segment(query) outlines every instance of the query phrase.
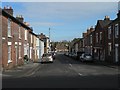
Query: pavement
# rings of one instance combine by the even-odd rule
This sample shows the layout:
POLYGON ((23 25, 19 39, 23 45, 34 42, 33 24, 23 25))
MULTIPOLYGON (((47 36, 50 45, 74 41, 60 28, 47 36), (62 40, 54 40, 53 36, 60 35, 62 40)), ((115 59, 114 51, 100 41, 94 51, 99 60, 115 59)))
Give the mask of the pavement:
POLYGON ((102 61, 98 61, 97 59, 94 63, 94 64, 99 65, 108 66, 106 67, 115 68, 119 68, 120 64, 119 62, 119 64, 113 63, 102 61))
POLYGON ((2 78, 7 77, 13 77, 14 78, 23 77, 23 76, 31 74, 38 66, 40 63, 36 63, 30 62, 30 63, 22 65, 23 66, 19 66, 15 68, 13 68, 9 70, 5 70, 1 73, 3 74, 0 74, 0 76, 4 77, 2 78))

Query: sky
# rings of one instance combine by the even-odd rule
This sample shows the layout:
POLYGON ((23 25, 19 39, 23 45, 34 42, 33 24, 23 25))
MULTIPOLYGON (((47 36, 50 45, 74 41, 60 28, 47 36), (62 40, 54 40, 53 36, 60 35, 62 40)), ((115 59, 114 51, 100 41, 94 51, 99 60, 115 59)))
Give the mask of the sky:
POLYGON ((92 27, 90 26, 95 26, 97 22, 97 20, 103 20, 106 15, 110 16, 111 19, 115 19, 117 17, 118 7, 118 3, 116 2, 2 2, 2 8, 7 5, 12 7, 14 11, 14 15, 16 18, 16 15, 21 15, 24 17, 24 21, 29 23, 32 28, 33 26, 33 30, 35 34, 38 34, 43 33, 47 36, 49 36, 49 27, 50 29, 50 39, 53 41, 58 41, 67 40, 69 41, 75 38, 81 38, 83 32, 86 32, 87 28, 92 27))

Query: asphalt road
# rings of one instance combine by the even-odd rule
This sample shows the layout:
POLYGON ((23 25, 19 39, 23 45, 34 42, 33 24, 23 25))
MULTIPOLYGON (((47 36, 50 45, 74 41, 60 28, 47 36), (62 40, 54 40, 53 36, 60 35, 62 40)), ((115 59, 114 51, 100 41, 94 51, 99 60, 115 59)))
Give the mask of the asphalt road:
POLYGON ((3 78, 2 83, 2 88, 98 88, 103 89, 101 88, 108 89, 118 89, 119 87, 118 73, 118 69, 116 68, 112 68, 105 66, 101 65, 97 65, 93 63, 82 63, 79 61, 74 60, 69 57, 65 56, 61 54, 57 54, 59 55, 56 55, 56 58, 53 63, 46 63, 44 64, 38 63, 37 62, 38 66, 34 68, 31 68, 31 70, 27 72, 20 77, 12 78, 3 78))

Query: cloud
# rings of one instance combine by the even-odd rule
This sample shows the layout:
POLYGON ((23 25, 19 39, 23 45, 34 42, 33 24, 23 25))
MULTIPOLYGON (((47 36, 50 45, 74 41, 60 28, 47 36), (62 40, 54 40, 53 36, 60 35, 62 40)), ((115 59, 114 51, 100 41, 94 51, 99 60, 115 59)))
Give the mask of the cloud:
POLYGON ((100 15, 104 13, 109 13, 115 11, 117 8, 117 3, 113 3, 113 2, 111 3, 107 2, 109 3, 93 2, 95 3, 87 2, 86 3, 84 2, 77 3, 75 2, 72 3, 68 2, 64 3, 60 2, 61 3, 55 2, 57 3, 53 2, 48 3, 38 2, 35 2, 31 3, 23 3, 24 9, 26 10, 22 11, 25 16, 31 18, 31 19, 33 18, 35 19, 36 17, 36 20, 45 21, 47 20, 52 21, 53 19, 57 21, 58 22, 60 22, 56 20, 60 19, 59 20, 67 22, 75 20, 88 18, 93 17, 97 15, 100 15))
MULTIPOLYGON (((34 2, 24 2, 18 3, 16 7, 15 5, 15 9, 14 13, 17 15, 18 14, 22 14, 25 19, 25 21, 30 23, 30 24, 34 29, 34 30, 36 33, 45 32, 48 34, 48 28, 51 27, 57 29, 50 32, 54 34, 51 38, 52 38, 53 36, 54 40, 61 39, 65 38, 70 39, 74 37, 80 36, 84 30, 85 32, 86 30, 86 28, 91 26, 92 24, 93 26, 95 25, 97 20, 99 19, 103 19, 105 15, 109 15, 113 17, 115 17, 117 13, 118 5, 118 3, 116 2, 110 2, 110 0, 107 2, 34 2), (70 35, 65 35, 68 34, 70 35)), ((103 0, 105 1, 107 0, 103 0)), ((16 5, 16 3, 14 4, 16 5)))
POLYGON ((49 22, 31 22, 30 24, 33 26, 48 26, 46 27, 52 26, 50 27, 55 26, 59 26, 63 25, 63 23, 59 23, 49 22))

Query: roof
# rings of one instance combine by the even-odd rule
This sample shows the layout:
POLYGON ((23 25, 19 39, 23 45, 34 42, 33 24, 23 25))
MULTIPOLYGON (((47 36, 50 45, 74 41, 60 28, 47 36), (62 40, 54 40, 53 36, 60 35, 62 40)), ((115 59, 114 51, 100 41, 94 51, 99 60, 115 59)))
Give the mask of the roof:
MULTIPOLYGON (((6 17, 9 17, 10 19, 18 24, 19 24, 25 28, 28 29, 32 30, 32 28, 28 27, 28 26, 21 22, 17 19, 2 9, 2 15, 6 17)), ((1 8, 0 7, 0 9, 1 9, 1 8)))
POLYGON ((103 28, 113 21, 114 20, 98 20, 98 22, 101 26, 103 28))

